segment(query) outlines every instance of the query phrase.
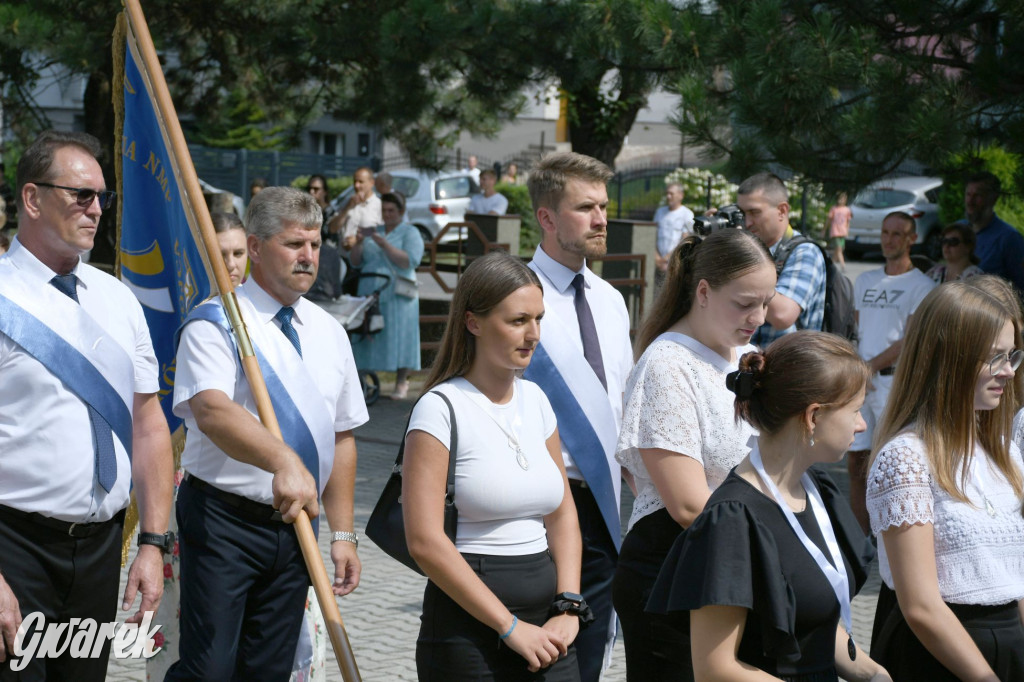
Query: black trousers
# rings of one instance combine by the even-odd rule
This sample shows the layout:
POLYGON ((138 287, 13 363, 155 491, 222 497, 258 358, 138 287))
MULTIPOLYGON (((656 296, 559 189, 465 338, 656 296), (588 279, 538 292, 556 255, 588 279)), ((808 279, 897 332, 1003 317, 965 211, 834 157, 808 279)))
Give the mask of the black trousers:
MULTIPOLYGON (((416 651, 417 674, 420 682, 478 682, 578 682, 579 674, 575 650, 570 646, 568 655, 536 673, 529 672, 525 659, 504 644, 496 632, 473 617, 431 581, 426 585, 420 631, 416 651)), ((523 556, 462 555, 484 583, 514 615, 524 622, 539 626, 547 621, 557 585, 555 566, 549 552, 523 556)))
MULTIPOLYGON (((41 612, 46 623, 67 623, 71 618, 94 619, 98 625, 114 621, 117 614, 122 535, 124 512, 98 527, 87 537, 76 538, 17 515, 0 506, 0 571, 16 597, 23 618, 34 612, 41 612)), ((43 659, 34 657, 24 670, 16 673, 10 669, 10 651, 7 662, 0 664, 0 681, 74 680, 78 682, 102 682, 106 677, 110 645, 108 638, 98 658, 71 658, 70 645, 61 657, 43 659)))
POLYGON ((577 511, 583 544, 581 575, 581 592, 593 611, 596 619, 586 630, 582 630, 576 641, 577 658, 582 682, 599 682, 609 626, 615 616, 612 601, 612 584, 618 553, 606 526, 598 505, 590 489, 570 480, 570 487, 577 511))
MULTIPOLYGON (((958 679, 928 651, 912 631, 903 616, 894 591, 883 584, 880 589, 873 628, 871 656, 886 668, 895 682, 919 681, 924 682, 953 682, 958 679)), ((1011 603, 1000 606, 982 606, 947 604, 958 618, 1001 682, 1024 682, 1024 630, 1017 604, 1011 603)))
POLYGON ((650 680, 686 682, 694 680, 688 630, 679 629, 672 623, 677 619, 664 614, 646 613, 646 604, 663 562, 676 538, 683 530, 671 517, 667 510, 661 509, 640 519, 627 534, 623 542, 613 582, 613 602, 620 621, 626 657, 627 679, 631 682, 643 682, 650 680))
POLYGON ((186 479, 180 487, 176 507, 181 558, 180 658, 168 672, 164 680, 206 680, 222 682, 229 680, 288 681, 304 616, 304 606, 310 582, 293 526, 282 522, 260 520, 220 500, 202 493, 186 479))

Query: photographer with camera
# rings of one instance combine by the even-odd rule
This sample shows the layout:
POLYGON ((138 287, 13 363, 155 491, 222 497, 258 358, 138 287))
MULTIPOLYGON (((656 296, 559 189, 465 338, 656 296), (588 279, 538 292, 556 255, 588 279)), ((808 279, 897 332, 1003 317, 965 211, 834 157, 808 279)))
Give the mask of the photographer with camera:
POLYGON ((806 241, 789 249, 789 242, 802 236, 789 225, 789 212, 788 195, 782 180, 773 173, 763 172, 747 178, 737 189, 737 203, 745 217, 745 227, 767 246, 775 259, 778 276, 775 295, 768 305, 766 321, 750 341, 765 350, 774 340, 799 329, 822 330, 825 309, 826 283, 826 263, 818 246, 813 241, 806 241))

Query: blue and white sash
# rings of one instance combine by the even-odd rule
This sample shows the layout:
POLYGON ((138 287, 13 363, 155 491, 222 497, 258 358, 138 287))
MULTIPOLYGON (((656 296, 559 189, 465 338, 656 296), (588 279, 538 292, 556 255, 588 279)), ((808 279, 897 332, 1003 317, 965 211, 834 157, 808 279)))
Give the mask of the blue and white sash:
POLYGON ((132 411, 135 389, 134 363, 129 355, 78 303, 51 286, 31 287, 12 271, 8 269, 0 279, 0 330, 45 367, 83 401, 95 409, 108 423, 130 459, 132 454, 132 411))
MULTIPOLYGON (((317 482, 318 492, 322 492, 333 466, 335 437, 333 420, 312 376, 284 334, 267 334, 248 298, 237 296, 239 308, 245 321, 284 440, 300 457, 317 482)), ((177 333, 193 320, 204 320, 215 323, 227 331, 237 350, 237 343, 220 301, 212 299, 193 309, 177 333)))
POLYGON ((545 330, 523 377, 540 385, 556 414, 560 438, 591 489, 616 548, 621 545, 620 504, 621 478, 618 474, 620 467, 613 457, 617 440, 617 423, 605 389, 581 352, 572 352, 567 344, 544 341, 565 330, 552 328, 560 325, 550 317, 544 319, 545 330))

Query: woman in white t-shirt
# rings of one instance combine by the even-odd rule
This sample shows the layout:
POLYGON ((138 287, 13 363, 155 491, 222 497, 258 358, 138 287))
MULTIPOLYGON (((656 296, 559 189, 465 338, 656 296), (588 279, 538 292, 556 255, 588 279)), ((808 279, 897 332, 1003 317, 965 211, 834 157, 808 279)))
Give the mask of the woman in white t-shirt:
POLYGON ((458 281, 440 351, 425 385, 428 391, 414 408, 407 434, 403 479, 404 518, 409 551, 428 577, 416 654, 419 680, 578 680, 578 666, 572 644, 589 611, 580 595, 581 537, 561 455, 554 413, 544 393, 534 384, 516 377, 529 363, 539 339, 544 306, 540 280, 521 260, 502 252, 493 252, 474 261, 458 281), (455 473, 455 505, 459 511, 455 544, 444 534, 443 513, 451 431, 450 412, 436 391, 451 400, 458 433, 455 473))
POLYGON ((623 420, 615 458, 633 475, 637 492, 627 534, 622 545, 613 584, 613 603, 620 619, 625 645, 627 672, 629 680, 693 680, 688 634, 672 628, 666 616, 644 612, 651 588, 674 540, 703 509, 708 497, 749 450, 748 441, 756 432, 748 423, 735 420, 733 395, 726 387, 726 375, 736 369, 740 355, 753 349, 748 340, 765 320, 767 304, 774 294, 776 275, 771 256, 760 240, 745 230, 726 229, 705 237, 688 235, 671 253, 666 283, 639 334, 634 353, 639 358, 627 382, 623 420))
POLYGON ((888 404, 881 422, 867 480, 867 504, 873 532, 880 538, 880 573, 885 584, 879 594, 871 653, 898 680, 1024 680, 1024 519, 1021 515, 1024 469, 1020 451, 1010 437, 1016 394, 1014 374, 1024 356, 1016 314, 996 296, 965 282, 951 282, 933 290, 921 303, 909 326, 888 404))

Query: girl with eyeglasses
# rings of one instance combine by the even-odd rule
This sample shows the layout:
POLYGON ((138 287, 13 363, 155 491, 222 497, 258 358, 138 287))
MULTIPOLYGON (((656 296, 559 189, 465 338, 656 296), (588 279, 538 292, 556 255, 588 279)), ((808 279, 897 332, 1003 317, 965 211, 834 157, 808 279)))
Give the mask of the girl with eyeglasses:
POLYGON ((996 295, 967 283, 955 282, 934 289, 923 301, 911 321, 896 372, 894 386, 876 438, 867 483, 867 504, 872 530, 879 539, 881 587, 873 630, 872 655, 890 671, 894 680, 1024 680, 1024 519, 1021 514, 1024 468, 1020 450, 1009 437, 1017 399, 1014 375, 1022 360, 1018 314, 996 295))
POLYGON ((941 241, 943 258, 943 262, 934 265, 926 274, 934 281, 941 284, 945 282, 965 280, 983 273, 982 269, 977 265, 980 261, 974 253, 975 235, 972 229, 965 224, 955 223, 944 228, 941 241))

